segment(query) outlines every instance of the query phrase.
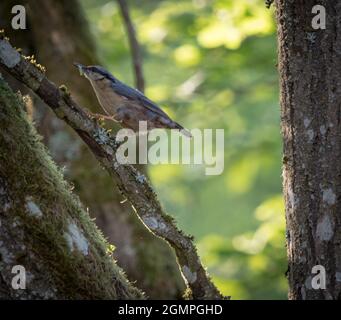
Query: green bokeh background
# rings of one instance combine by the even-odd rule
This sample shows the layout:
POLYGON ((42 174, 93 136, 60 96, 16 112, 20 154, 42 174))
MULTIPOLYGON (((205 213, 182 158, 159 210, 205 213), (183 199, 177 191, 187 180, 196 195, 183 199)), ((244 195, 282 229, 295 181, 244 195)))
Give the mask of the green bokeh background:
MULTIPOLYGON (((205 176, 203 167, 183 165, 157 165, 149 167, 150 176, 159 197, 168 212, 174 216, 183 230, 193 235, 204 263, 213 279, 222 292, 236 299, 285 299, 287 294, 284 213, 283 200, 281 194, 281 156, 280 119, 278 97, 278 78, 276 66, 276 31, 273 10, 266 9, 263 0, 141 0, 128 2, 143 52, 143 65, 146 82, 146 94, 164 108, 169 115, 188 128, 223 128, 225 132, 225 168, 222 174, 217 176, 205 176)), ((127 37, 116 1, 83 0, 82 2, 98 44, 100 57, 107 68, 120 79, 133 86, 134 80, 130 52, 127 37)))

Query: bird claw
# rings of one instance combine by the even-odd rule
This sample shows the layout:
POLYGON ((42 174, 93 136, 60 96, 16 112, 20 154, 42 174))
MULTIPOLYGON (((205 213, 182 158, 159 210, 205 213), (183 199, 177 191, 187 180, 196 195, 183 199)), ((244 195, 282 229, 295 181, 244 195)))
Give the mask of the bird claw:
POLYGON ((94 113, 90 113, 90 116, 95 119, 100 121, 109 120, 113 121, 114 120, 112 116, 109 116, 101 114, 94 113))

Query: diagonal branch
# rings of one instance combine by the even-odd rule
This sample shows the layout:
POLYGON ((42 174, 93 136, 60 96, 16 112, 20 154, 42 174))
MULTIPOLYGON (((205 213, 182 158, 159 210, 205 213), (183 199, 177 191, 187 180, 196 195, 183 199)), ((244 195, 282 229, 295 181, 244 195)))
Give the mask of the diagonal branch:
POLYGON ((102 166, 106 169, 122 193, 130 202, 139 218, 151 232, 168 242, 175 251, 181 272, 194 299, 219 299, 224 298, 211 281, 201 263, 192 239, 177 228, 171 217, 164 212, 155 194, 146 178, 142 175, 131 165, 123 165, 117 162, 115 154, 118 147, 114 138, 94 120, 89 117, 82 107, 76 104, 67 91, 61 87, 57 88, 53 83, 48 80, 38 66, 31 63, 18 53, 3 36, 0 40, 0 64, 5 67, 8 72, 32 90, 53 110, 57 117, 65 121, 69 126, 73 128, 88 146, 102 166))
POLYGON ((140 47, 136 36, 136 32, 132 21, 129 13, 129 9, 126 0, 117 0, 121 11, 122 16, 128 36, 133 62, 134 72, 135 70, 135 76, 136 88, 142 92, 144 92, 145 84, 142 67, 142 56, 140 47))

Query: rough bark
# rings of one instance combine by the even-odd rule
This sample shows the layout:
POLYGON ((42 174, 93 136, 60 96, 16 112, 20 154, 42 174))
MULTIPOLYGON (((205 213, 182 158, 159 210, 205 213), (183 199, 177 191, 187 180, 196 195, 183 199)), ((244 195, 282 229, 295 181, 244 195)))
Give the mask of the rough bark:
POLYGON ((286 0, 277 0, 278 43, 279 49, 279 67, 281 87, 281 110, 282 132, 284 144, 283 173, 287 228, 287 247, 289 263, 288 275, 290 288, 289 299, 341 299, 341 143, 341 67, 341 1, 320 1, 306 0, 302 1, 286 0), (312 7, 317 4, 323 5, 327 11, 326 30, 316 30, 312 29, 312 18, 317 15, 312 13, 312 7), (326 289, 313 289, 312 278, 317 275, 311 273, 314 265, 322 265, 326 271, 326 289))
POLYGON ((14 94, 2 78, 0 78, 0 239, 0 299, 135 299, 143 297, 142 293, 128 282, 121 270, 115 264, 108 245, 75 195, 71 193, 70 186, 63 179, 62 174, 49 157, 34 128, 24 111, 24 105, 20 96, 14 94), (13 275, 12 268, 16 265, 22 265, 26 271, 26 289, 13 289, 12 284, 13 275))
POLYGON ((110 134, 94 120, 88 116, 85 110, 75 103, 65 88, 58 88, 48 80, 41 70, 23 58, 10 44, 4 37, 0 42, 0 60, 2 65, 14 76, 32 90, 53 110, 57 117, 65 121, 80 137, 87 145, 100 163, 107 171, 119 189, 131 204, 138 217, 149 230, 169 243, 174 250, 177 257, 177 261, 183 277, 187 281, 188 295, 196 299, 219 299, 224 298, 210 279, 202 265, 192 239, 177 228, 172 218, 165 213, 147 179, 133 166, 120 164, 116 158, 116 152, 119 145, 115 142, 115 137, 110 134))
MULTIPOLYGON (((174 254, 167 245, 150 234, 140 223, 127 203, 122 203, 122 197, 114 188, 112 180, 96 163, 94 158, 71 130, 67 130, 65 123, 56 118, 50 110, 38 99, 34 99, 34 120, 55 161, 66 168, 65 175, 74 184, 75 189, 81 200, 89 209, 91 215, 96 219, 96 223, 110 242, 116 244, 116 249, 114 253, 119 265, 124 269, 131 280, 136 280, 138 285, 152 298, 167 299, 179 298, 185 287, 177 267, 174 254)), ((65 83, 73 93, 76 101, 87 107, 94 112, 100 112, 98 102, 87 80, 81 77, 74 67, 73 62, 77 61, 87 65, 92 64, 100 64, 95 43, 92 37, 83 11, 78 2, 73 0, 63 0, 59 1, 43 0, 21 1, 27 9, 29 28, 25 31, 17 31, 9 28, 11 7, 18 0, 12 0, 0 3, 2 26, 10 32, 9 36, 16 46, 22 48, 26 54, 35 53, 37 59, 46 67, 48 78, 57 83, 65 83)))

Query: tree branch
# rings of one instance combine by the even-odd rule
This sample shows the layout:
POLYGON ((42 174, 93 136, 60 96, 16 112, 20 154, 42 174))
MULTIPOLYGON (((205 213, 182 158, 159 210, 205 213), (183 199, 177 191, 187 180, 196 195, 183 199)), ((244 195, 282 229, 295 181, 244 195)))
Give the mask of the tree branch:
POLYGON ((168 242, 175 251, 181 272, 194 299, 222 299, 223 297, 211 281, 201 263, 192 239, 177 228, 171 217, 164 212, 155 194, 145 176, 141 175, 133 166, 120 164, 116 159, 115 155, 118 147, 114 138, 94 120, 89 117, 82 107, 76 104, 65 89, 57 87, 47 79, 42 71, 19 54, 3 36, 0 40, 0 62, 8 72, 31 89, 53 110, 56 115, 74 129, 91 150, 99 162, 108 172, 122 193, 130 202, 139 218, 150 231, 168 242))
POLYGON ((135 29, 131 20, 128 6, 125 0, 117 0, 121 11, 122 16, 128 36, 133 61, 133 65, 135 73, 135 81, 137 89, 144 93, 145 83, 143 74, 142 63, 142 56, 139 44, 137 40, 135 29))

